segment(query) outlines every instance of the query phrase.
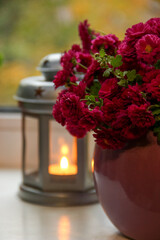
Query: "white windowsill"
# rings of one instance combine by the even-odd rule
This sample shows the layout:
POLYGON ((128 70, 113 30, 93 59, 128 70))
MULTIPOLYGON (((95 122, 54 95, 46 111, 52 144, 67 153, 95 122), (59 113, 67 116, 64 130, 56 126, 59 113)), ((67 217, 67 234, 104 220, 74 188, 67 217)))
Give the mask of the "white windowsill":
POLYGON ((21 176, 21 172, 17 170, 8 170, 0 169, 0 210, 1 214, 0 223, 0 239, 3 240, 73 240, 128 240, 119 234, 118 231, 112 224, 107 217, 99 204, 93 204, 84 206, 66 207, 49 207, 41 206, 34 204, 30 204, 21 200, 17 197, 18 188, 22 180, 21 176))

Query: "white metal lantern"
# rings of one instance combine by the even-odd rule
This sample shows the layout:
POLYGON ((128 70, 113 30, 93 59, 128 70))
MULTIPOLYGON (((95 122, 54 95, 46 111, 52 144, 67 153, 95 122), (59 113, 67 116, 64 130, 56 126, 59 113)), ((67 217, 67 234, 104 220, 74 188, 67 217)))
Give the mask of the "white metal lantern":
MULTIPOLYGON (((48 80, 52 79, 46 69, 47 75, 45 76, 37 76, 26 78, 21 81, 15 98, 18 102, 22 112, 22 125, 23 147, 22 169, 23 173, 23 182, 20 187, 19 196, 24 200, 35 203, 47 205, 79 205, 97 202, 97 197, 94 186, 93 177, 93 162, 92 158, 94 145, 93 140, 90 134, 80 140, 70 135, 66 129, 60 125, 53 119, 52 112, 52 108, 56 100, 58 92, 55 90, 53 82, 48 80)), ((56 68, 52 68, 52 75, 55 75, 58 70, 57 65, 60 55, 52 54, 56 68)))

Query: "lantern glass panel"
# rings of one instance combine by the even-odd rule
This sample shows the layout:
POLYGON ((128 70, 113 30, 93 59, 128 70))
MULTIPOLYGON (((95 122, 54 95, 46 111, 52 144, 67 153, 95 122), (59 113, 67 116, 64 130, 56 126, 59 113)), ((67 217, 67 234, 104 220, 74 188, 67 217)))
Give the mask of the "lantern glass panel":
POLYGON ((93 172, 94 168, 94 163, 93 156, 95 143, 94 140, 93 135, 91 134, 94 134, 90 132, 87 134, 88 140, 88 157, 89 171, 92 172, 93 172))
POLYGON ((77 162, 77 140, 76 138, 71 136, 60 124, 52 120, 50 120, 49 125, 49 164, 48 168, 49 174, 56 175, 76 175, 78 171, 77 162))
POLYGON ((39 147, 38 149, 39 144, 38 127, 38 119, 32 117, 26 116, 24 120, 25 122, 24 121, 25 130, 24 128, 25 134, 24 132, 25 140, 25 173, 26 175, 31 174, 38 174, 39 166, 39 147))

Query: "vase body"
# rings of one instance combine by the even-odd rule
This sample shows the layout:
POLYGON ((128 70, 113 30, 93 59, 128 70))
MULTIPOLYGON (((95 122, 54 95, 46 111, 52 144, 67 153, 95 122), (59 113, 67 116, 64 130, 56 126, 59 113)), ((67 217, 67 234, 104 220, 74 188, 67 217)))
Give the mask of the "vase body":
POLYGON ((145 136, 135 141, 129 142, 126 147, 120 150, 104 150, 96 144, 94 158, 94 173, 95 183, 99 200, 104 210, 111 221, 119 230, 120 232, 129 237, 136 240, 160 240, 160 147, 157 143, 156 137, 154 137, 152 132, 148 132, 145 136))

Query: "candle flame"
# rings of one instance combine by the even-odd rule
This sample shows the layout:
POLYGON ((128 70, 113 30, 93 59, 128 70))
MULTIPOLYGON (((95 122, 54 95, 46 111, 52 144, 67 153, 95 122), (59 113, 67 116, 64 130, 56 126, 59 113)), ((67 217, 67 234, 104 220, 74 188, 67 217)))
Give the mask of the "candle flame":
POLYGON ((67 157, 63 156, 60 161, 60 167, 63 169, 67 169, 69 165, 67 157))

